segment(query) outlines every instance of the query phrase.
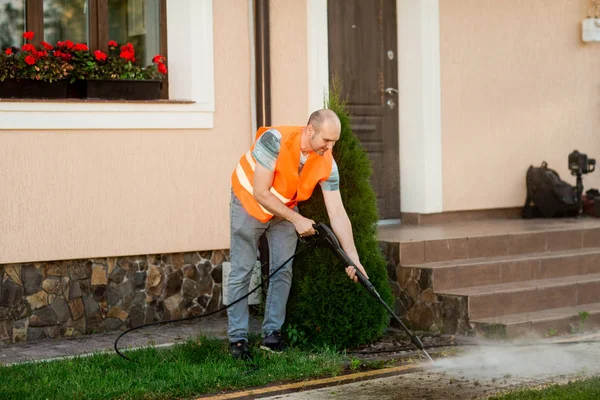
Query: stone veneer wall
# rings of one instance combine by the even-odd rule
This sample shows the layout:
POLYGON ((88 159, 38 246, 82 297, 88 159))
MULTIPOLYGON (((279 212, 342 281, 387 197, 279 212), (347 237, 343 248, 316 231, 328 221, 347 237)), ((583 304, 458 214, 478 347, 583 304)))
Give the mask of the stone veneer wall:
POLYGON ((395 298, 394 311, 403 321, 410 328, 424 331, 439 332, 446 334, 469 334, 473 332, 468 320, 468 305, 466 297, 443 295, 438 295, 433 292, 431 270, 401 266, 399 261, 400 257, 399 244, 395 243, 380 242, 380 247, 387 261, 387 269, 389 281, 395 298))
POLYGON ((222 263, 229 260, 229 250, 213 250, 215 251, 59 261, 0 265, 0 345, 26 341, 125 329, 147 323, 199 315, 221 308, 222 263))

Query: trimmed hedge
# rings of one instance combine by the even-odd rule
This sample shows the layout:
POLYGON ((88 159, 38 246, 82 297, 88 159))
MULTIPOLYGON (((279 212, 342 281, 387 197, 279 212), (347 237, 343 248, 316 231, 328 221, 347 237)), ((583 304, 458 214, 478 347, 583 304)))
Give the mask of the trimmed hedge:
MULTIPOLYGON (((287 337, 295 344, 332 345, 342 349, 367 343, 380 337, 389 323, 389 316, 386 311, 361 285, 350 280, 345 272, 345 268, 329 249, 320 248, 300 254, 294 261, 294 277, 287 309, 287 337)), ((340 89, 334 85, 327 106, 337 114, 341 122, 341 136, 333 149, 333 154, 339 169, 341 194, 344 205, 352 224, 355 242, 361 262, 375 287, 388 304, 392 304, 391 288, 388 282, 386 262, 376 241, 378 214, 375 194, 369 180, 372 170, 370 161, 360 142, 351 130, 349 113, 340 97, 340 89)), ((307 218, 330 225, 320 188, 318 184, 313 195, 309 200, 299 204, 300 213, 307 218)))

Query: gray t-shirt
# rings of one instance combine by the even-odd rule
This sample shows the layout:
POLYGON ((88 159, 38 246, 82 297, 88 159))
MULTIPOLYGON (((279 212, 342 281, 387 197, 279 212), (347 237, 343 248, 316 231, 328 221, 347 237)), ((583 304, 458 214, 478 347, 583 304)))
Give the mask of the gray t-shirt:
MULTIPOLYGON (((274 171, 276 162, 279 154, 280 149, 281 133, 275 129, 270 129, 262 134, 257 141, 252 154, 256 161, 269 170, 274 171)), ((333 160, 331 173, 327 180, 319 182, 323 190, 332 191, 339 190, 339 174, 336 162, 333 160)), ((306 159, 301 152, 300 157, 299 174, 302 169, 306 160, 306 159)))

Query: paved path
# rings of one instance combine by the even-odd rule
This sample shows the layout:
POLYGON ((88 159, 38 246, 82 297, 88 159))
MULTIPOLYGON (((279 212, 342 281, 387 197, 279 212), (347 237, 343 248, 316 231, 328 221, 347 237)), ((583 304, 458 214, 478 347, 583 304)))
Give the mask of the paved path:
POLYGON ((293 393, 279 394, 261 398, 273 400, 337 400, 342 399, 365 400, 390 400, 394 399, 413 400, 457 400, 485 398, 504 392, 521 388, 544 386, 553 383, 564 384, 571 380, 576 380, 594 376, 600 376, 600 341, 600 337, 596 335, 583 342, 552 344, 542 343, 529 346, 493 345, 470 348, 463 354, 438 360, 433 368, 426 364, 421 364, 422 369, 417 371, 409 371, 392 376, 357 382, 336 385, 293 393))

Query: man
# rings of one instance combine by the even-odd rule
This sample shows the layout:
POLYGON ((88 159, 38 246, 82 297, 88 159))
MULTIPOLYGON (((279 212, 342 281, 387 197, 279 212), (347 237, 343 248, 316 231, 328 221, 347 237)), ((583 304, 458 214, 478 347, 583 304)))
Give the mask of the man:
MULTIPOLYGON (((302 237, 314 235, 313 220, 304 217, 298 213, 297 203, 309 199, 317 183, 321 184, 324 200, 331 225, 343 248, 358 268, 365 274, 355 247, 350 221, 344 208, 340 194, 338 169, 332 155, 332 149, 341 132, 341 124, 334 111, 323 109, 312 113, 306 126, 284 126, 258 129, 256 141, 248 153, 242 156, 232 176, 231 219, 231 270, 228 283, 228 298, 230 303, 248 294, 250 281, 257 254, 257 244, 260 236, 265 232, 269 245, 271 272, 296 253, 297 235, 302 237)), ((285 347, 280 332, 285 319, 286 306, 292 281, 292 260, 271 278, 266 299, 265 312, 262 328, 263 339, 261 348, 279 352, 285 347)), ((245 299, 228 308, 228 333, 231 355, 236 358, 250 358, 247 342, 248 318, 248 305, 245 299)), ((354 268, 348 266, 345 273, 357 283, 354 268)))

